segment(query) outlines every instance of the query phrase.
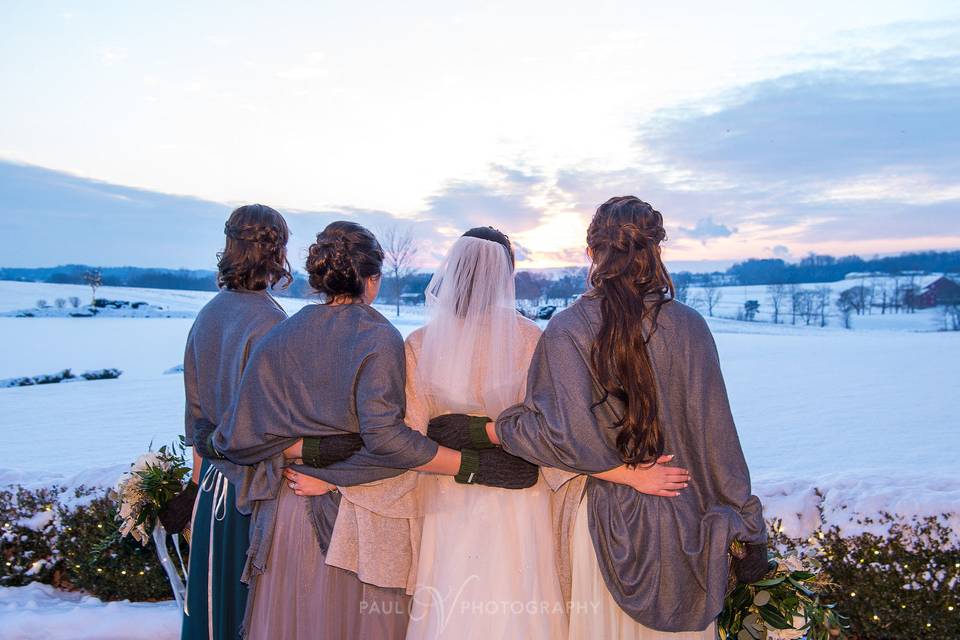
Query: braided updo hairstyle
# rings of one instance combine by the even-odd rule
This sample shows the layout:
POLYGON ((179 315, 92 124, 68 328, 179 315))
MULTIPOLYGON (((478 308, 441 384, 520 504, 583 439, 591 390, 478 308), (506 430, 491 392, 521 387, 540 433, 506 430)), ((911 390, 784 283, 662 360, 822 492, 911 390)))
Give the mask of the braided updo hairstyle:
POLYGON ((252 204, 240 207, 233 211, 225 225, 226 244, 222 252, 218 253, 218 269, 217 282, 219 287, 234 290, 262 290, 282 282, 285 287, 292 282, 291 268, 287 258, 286 246, 289 238, 289 230, 282 215, 270 207, 260 204, 252 204))
POLYGON ((625 411, 618 423, 617 448, 625 464, 653 464, 663 454, 664 442, 658 419, 658 405, 653 367, 646 344, 654 331, 661 307, 673 298, 673 284, 660 256, 659 245, 666 237, 662 215, 649 204, 633 196, 613 197, 598 208, 587 230, 587 243, 593 259, 589 277, 593 289, 589 295, 600 300, 601 312, 600 330, 592 348, 592 365, 605 393, 614 396, 624 403, 625 411))
POLYGON ((325 296, 328 302, 341 297, 359 299, 364 295, 366 279, 381 275, 384 253, 374 234, 361 225, 346 221, 337 221, 330 224, 318 235, 315 243, 310 246, 306 264, 310 284, 313 289, 325 296))

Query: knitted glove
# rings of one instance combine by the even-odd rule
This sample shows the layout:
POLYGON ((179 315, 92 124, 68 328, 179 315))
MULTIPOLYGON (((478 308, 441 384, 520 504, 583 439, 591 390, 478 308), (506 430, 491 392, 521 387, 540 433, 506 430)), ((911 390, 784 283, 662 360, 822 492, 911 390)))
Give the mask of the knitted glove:
POLYGON ((321 437, 303 437, 302 456, 305 465, 317 468, 323 468, 337 462, 345 460, 360 450, 363 444, 363 440, 359 434, 350 433, 346 434, 321 437))
POLYGON ((195 424, 194 429, 193 448, 201 457, 209 459, 224 459, 224 456, 217 451, 212 444, 212 440, 216 425, 206 420, 200 420, 195 424))
POLYGON ((539 467, 498 448, 477 450, 465 449, 461 451, 461 464, 459 472, 455 477, 456 482, 464 484, 480 484, 493 487, 512 489, 522 489, 531 487, 537 483, 539 467))
POLYGON ((198 491, 197 484, 191 481, 181 492, 169 500, 158 515, 161 523, 168 533, 175 534, 180 533, 189 525, 198 491))
POLYGON ((490 418, 483 416, 473 416, 462 414, 447 414, 433 418, 429 423, 427 436, 442 446, 456 450, 471 449, 475 450, 491 448, 495 446, 490 440, 486 432, 486 423, 491 422, 490 418))
POLYGON ((776 561, 769 559, 766 541, 758 543, 743 543, 744 551, 743 557, 734 556, 733 563, 734 572, 739 583, 744 584, 751 584, 763 579, 769 572, 776 568, 776 561))

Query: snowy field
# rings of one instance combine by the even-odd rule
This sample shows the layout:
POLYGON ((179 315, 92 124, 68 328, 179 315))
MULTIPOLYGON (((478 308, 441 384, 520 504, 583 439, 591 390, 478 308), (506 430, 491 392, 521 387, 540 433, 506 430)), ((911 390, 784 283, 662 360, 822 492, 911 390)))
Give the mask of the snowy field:
MULTIPOLYGON (((960 475, 955 471, 960 445, 960 333, 937 332, 932 311, 925 326, 922 314, 860 327, 854 318, 854 330, 842 330, 835 320, 826 329, 711 319, 744 449, 768 517, 782 517, 788 535, 808 535, 819 523, 814 488, 825 492, 828 520, 853 533, 863 529, 852 521, 857 514, 872 515, 884 510, 908 517, 960 511, 960 475)), ((61 369, 121 368, 124 373, 118 380, 0 389, 0 483, 112 485, 118 474, 153 441, 155 446, 173 441, 182 430, 182 376, 163 372, 182 362, 182 348, 192 320, 115 318, 0 318, 0 378, 48 373, 61 369)), ((36 586, 0 590, 0 637, 66 637, 53 632, 30 635, 42 610, 44 625, 53 625, 70 610, 98 621, 100 613, 110 612, 110 627, 132 615, 145 630, 167 629, 150 637, 176 637, 176 614, 168 605, 104 604, 93 599, 36 586)), ((89 294, 82 286, 0 282, 0 312, 30 307, 38 300, 89 294)), ((158 304, 173 309, 196 312, 213 293, 102 288, 97 296, 158 304)), ((423 322, 422 309, 406 309, 396 323, 404 336, 423 322)), ((734 309, 752 292, 733 287, 723 289, 723 299, 734 309)), ((310 301, 279 299, 291 314, 310 301)), ((82 637, 108 638, 121 636, 92 632, 82 637)), ((960 519, 954 516, 954 530, 960 532, 960 519)))
MULTIPOLYGON (((851 324, 853 330, 938 331, 943 327, 943 315, 937 308, 918 310, 913 313, 894 313, 890 310, 883 314, 878 306, 863 315, 852 315, 851 324)), ((769 287, 765 285, 737 286, 720 287, 720 298, 714 309, 714 317, 735 319, 748 300, 755 300, 760 303, 756 321, 764 323, 772 323, 773 309, 769 287)), ((905 278, 896 279, 889 277, 851 277, 837 282, 804 284, 796 285, 804 290, 812 290, 823 287, 830 288, 831 300, 827 312, 827 325, 836 328, 842 327, 842 321, 834 302, 844 290, 860 286, 876 290, 876 301, 879 306, 881 295, 880 291, 885 289, 889 292, 908 283, 905 278)), ((706 296, 702 287, 691 286, 689 290, 688 301, 707 315, 706 304, 697 300, 704 300, 706 296)), ((791 323, 789 294, 784 294, 780 308, 779 323, 791 323)), ((938 275, 916 276, 912 283, 922 289, 937 279, 938 275)), ((800 324, 805 323, 801 317, 795 321, 800 324)))

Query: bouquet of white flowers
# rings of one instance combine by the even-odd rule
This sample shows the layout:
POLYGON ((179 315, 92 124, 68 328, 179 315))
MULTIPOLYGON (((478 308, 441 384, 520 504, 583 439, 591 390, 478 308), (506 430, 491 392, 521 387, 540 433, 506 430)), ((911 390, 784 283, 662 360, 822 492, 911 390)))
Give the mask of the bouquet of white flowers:
MULTIPOLYGON (((156 552, 167 575, 179 606, 184 591, 183 582, 169 555, 167 548, 167 534, 159 519, 159 514, 170 500, 181 492, 190 470, 186 464, 183 445, 169 447, 161 446, 157 452, 149 451, 140 456, 118 480, 115 491, 118 507, 117 517, 121 537, 129 535, 145 546, 152 540, 156 548, 156 552)), ((184 574, 183 562, 178 535, 174 534, 172 538, 184 574)))
MULTIPOLYGON (((726 598, 724 609, 717 621, 720 640, 796 640, 803 638, 810 640, 825 640, 845 637, 845 618, 834 610, 834 605, 820 602, 820 592, 831 584, 821 572, 819 564, 815 559, 791 556, 777 558, 777 568, 762 580, 754 583, 737 585, 726 598)), ((738 553, 735 542, 731 553, 738 553)))

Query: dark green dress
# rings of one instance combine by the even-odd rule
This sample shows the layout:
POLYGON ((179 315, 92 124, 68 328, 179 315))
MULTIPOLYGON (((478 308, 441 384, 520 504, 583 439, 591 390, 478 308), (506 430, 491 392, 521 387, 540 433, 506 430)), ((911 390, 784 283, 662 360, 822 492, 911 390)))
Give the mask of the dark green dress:
POLYGON ((187 591, 181 636, 182 640, 214 639, 219 640, 237 640, 240 636, 240 628, 243 621, 247 596, 247 585, 240 580, 244 567, 249 540, 250 517, 239 512, 236 507, 235 489, 223 475, 214 468, 208 460, 203 460, 200 476, 201 482, 193 520, 188 571, 187 591))
MULTIPOLYGON (((251 497, 244 488, 238 496, 237 488, 250 486, 245 482, 252 469, 220 461, 213 464, 204 460, 198 474, 200 489, 195 507, 188 569, 187 590, 181 637, 185 640, 238 640, 244 618, 248 587, 241 581, 249 540, 250 517, 242 514, 251 512, 251 497)), ((287 316, 267 291, 244 291, 222 290, 199 313, 188 338, 184 357, 185 421, 185 443, 192 447, 195 427, 200 422, 218 424, 224 420, 234 400, 248 356, 261 338, 287 316)))

